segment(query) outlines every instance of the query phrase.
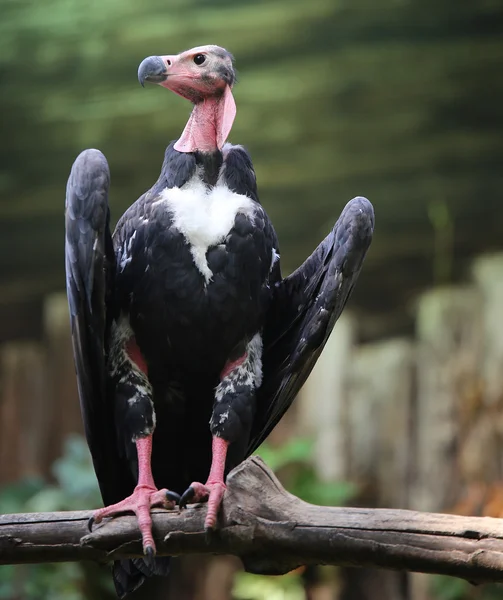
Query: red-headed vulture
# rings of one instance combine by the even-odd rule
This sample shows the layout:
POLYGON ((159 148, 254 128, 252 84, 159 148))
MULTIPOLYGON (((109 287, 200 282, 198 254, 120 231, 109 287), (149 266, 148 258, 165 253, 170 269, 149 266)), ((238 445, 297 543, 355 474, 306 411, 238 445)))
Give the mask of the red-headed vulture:
POLYGON ((180 138, 167 147, 158 181, 123 214, 111 235, 108 204, 109 170, 105 157, 98 150, 86 150, 77 157, 68 180, 66 202, 66 275, 78 385, 85 429, 105 507, 96 511, 92 521, 132 510, 137 516, 146 557, 114 564, 116 589, 120 597, 136 588, 150 574, 167 572, 169 558, 156 557, 149 508, 208 500, 206 528, 215 528, 227 472, 256 450, 286 411, 312 369, 355 284, 372 237, 374 222, 373 206, 362 196, 349 201, 334 227, 309 258, 290 276, 282 278, 277 235, 258 197, 256 179, 250 155, 242 146, 227 143, 236 112, 232 91, 235 78, 232 56, 221 47, 208 45, 174 55, 148 57, 139 65, 138 80, 157 83, 192 102, 192 114, 180 138))

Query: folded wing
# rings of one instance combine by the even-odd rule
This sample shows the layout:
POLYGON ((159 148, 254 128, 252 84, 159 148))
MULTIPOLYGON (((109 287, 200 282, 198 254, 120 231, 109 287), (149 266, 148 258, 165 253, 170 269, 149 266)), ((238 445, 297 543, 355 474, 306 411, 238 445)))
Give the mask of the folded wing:
POLYGON ((67 185, 65 220, 66 233, 65 246, 66 282, 70 313, 73 346, 80 402, 86 435, 103 498, 108 504, 124 497, 131 484, 129 470, 119 457, 115 435, 112 395, 109 390, 106 369, 107 335, 113 302, 111 281, 115 270, 115 259, 109 225, 108 189, 110 180, 108 164, 103 154, 97 150, 84 150, 74 162, 67 185))

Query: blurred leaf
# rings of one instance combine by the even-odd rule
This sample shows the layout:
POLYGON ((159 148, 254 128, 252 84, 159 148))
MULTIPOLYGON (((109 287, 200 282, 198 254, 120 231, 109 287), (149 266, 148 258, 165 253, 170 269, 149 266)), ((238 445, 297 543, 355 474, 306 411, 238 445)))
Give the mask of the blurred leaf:
POLYGON ((85 439, 73 433, 65 441, 63 456, 55 461, 52 469, 59 486, 49 486, 34 494, 27 504, 26 510, 40 512, 51 511, 84 509, 101 505, 101 498, 89 451, 85 439))
POLYGON ((306 462, 310 460, 312 456, 313 444, 313 440, 309 438, 296 437, 291 439, 283 445, 278 447, 273 447, 266 442, 260 446, 257 452, 270 468, 275 472, 289 464, 297 462, 306 462))
POLYGON ((464 600, 468 598, 471 587, 468 581, 452 577, 439 575, 434 575, 431 579, 431 587, 437 600, 464 600))
POLYGON ((233 591, 233 596, 238 600, 304 600, 305 594, 300 577, 296 574, 289 574, 278 577, 257 576, 246 573, 241 573, 236 579, 233 591))
POLYGON ((357 494, 358 488, 354 483, 342 481, 334 482, 320 482, 317 478, 313 470, 299 475, 298 479, 295 481, 291 491, 305 501, 314 504, 330 506, 338 506, 346 504, 352 498, 357 494))
POLYGON ((41 478, 29 478, 4 487, 0 488, 0 513, 5 514, 20 512, 27 502, 33 495, 42 490, 45 484, 41 478))
POLYGON ((66 505, 64 491, 55 487, 50 486, 41 490, 37 493, 25 503, 24 510, 28 512, 52 512, 62 510, 62 506, 66 505))
POLYGON ((60 486, 71 496, 88 495, 99 494, 98 487, 92 463, 91 456, 86 441, 80 436, 73 434, 68 437, 65 443, 64 455, 54 463, 53 472, 60 486))
POLYGON ((0 567, 0 599, 6 598, 12 598, 13 592, 13 586, 15 567, 14 565, 8 565, 0 567))
POLYGON ((270 468, 276 473, 288 466, 295 466, 294 474, 288 481, 288 490, 308 503, 333 506, 344 504, 357 494, 358 489, 356 485, 350 482, 339 481, 335 482, 323 482, 319 480, 311 463, 314 443, 311 438, 296 437, 291 439, 282 446, 273 447, 266 442, 259 448, 257 452, 270 468))

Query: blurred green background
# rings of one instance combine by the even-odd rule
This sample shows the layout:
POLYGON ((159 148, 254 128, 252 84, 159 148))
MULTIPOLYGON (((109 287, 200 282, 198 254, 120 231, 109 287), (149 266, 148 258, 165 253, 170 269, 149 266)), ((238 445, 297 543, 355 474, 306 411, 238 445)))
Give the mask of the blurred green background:
POLYGON ((45 292, 62 288, 63 188, 73 159, 85 147, 99 147, 109 159, 113 179, 111 202, 114 219, 156 180, 165 145, 180 134, 190 109, 185 100, 154 86, 142 89, 136 81, 137 65, 147 55, 177 52, 198 44, 218 43, 234 53, 240 81, 234 90, 239 111, 230 140, 247 145, 254 159, 262 199, 279 232, 283 262, 288 270, 299 264, 329 230, 343 205, 355 195, 367 195, 375 205, 378 231, 354 300, 372 310, 400 311, 415 292, 438 277, 447 280, 462 273, 470 254, 501 245, 502 124, 503 114, 501 69, 503 8, 498 0, 469 1, 445 0, 268 0, 258 1, 148 0, 141 5, 133 0, 1 0, 0 9, 1 148, 0 153, 0 289, 5 335, 32 334, 34 322, 7 304, 36 304, 45 292))
MULTIPOLYGON (((7 486, 0 497, 3 512, 74 506, 75 493, 57 465, 68 433, 81 431, 62 291, 64 287, 64 192, 71 164, 82 148, 97 147, 107 155, 112 172, 111 205, 113 221, 157 179, 165 146, 181 133, 191 108, 186 101, 159 87, 141 88, 136 79, 137 66, 147 55, 175 53, 196 45, 215 43, 234 53, 239 80, 234 90, 238 111, 230 140, 248 147, 256 169, 261 199, 278 230, 285 273, 300 265, 332 227, 346 201, 361 194, 372 200, 376 214, 376 233, 349 310, 359 318, 353 334, 354 344, 416 335, 417 302, 426 288, 467 281, 474 257, 503 249, 503 2, 496 0, 239 0, 0 0, 0 482, 7 486)), ((465 585, 441 580, 425 587, 423 595, 399 581, 374 586, 372 595, 351 574, 316 573, 279 580, 238 579, 233 592, 236 598, 376 600, 456 600, 475 597, 465 585)), ((95 568, 63 567, 0 567, 0 598, 99 598, 95 568)), ((309 501, 379 503, 377 496, 356 494, 369 483, 349 469, 331 482, 301 441, 281 464, 293 492, 318 491, 309 501)), ((76 490, 80 509, 97 502, 92 474, 78 462, 87 460, 80 438, 70 438, 64 460, 84 488, 76 490)), ((294 413, 270 448, 273 463, 288 439, 304 440, 294 413)), ((484 366, 478 365, 471 373, 474 390, 485 389, 484 366)), ((452 495, 434 509, 452 509, 461 496, 452 495)), ((500 475, 498 468, 489 478, 491 485, 500 475)), ((477 321, 477 331, 492 329, 477 321)), ((200 591, 200 599, 213 597, 200 591)))

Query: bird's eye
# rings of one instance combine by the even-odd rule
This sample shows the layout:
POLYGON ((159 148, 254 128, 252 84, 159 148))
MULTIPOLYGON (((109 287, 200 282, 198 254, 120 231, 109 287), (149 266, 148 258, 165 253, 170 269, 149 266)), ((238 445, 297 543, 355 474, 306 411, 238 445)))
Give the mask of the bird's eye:
POLYGON ((199 66, 203 64, 205 62, 206 58, 207 57, 203 54, 196 54, 193 59, 194 63, 199 66))

